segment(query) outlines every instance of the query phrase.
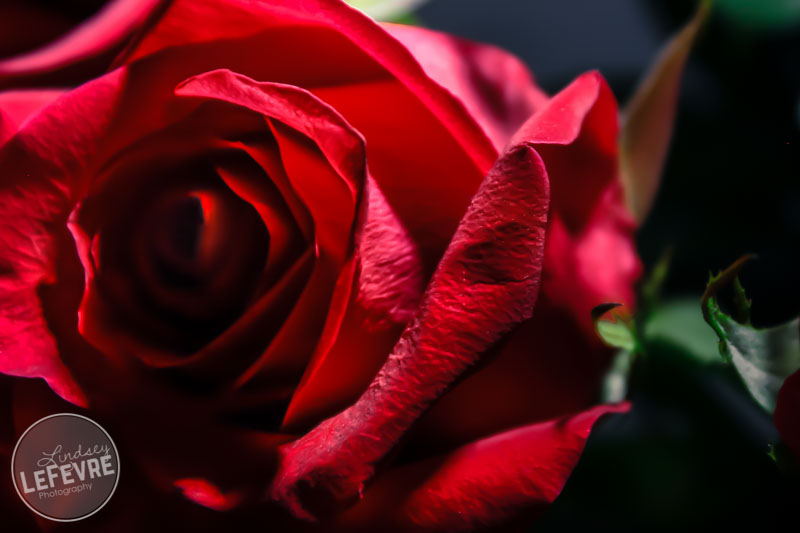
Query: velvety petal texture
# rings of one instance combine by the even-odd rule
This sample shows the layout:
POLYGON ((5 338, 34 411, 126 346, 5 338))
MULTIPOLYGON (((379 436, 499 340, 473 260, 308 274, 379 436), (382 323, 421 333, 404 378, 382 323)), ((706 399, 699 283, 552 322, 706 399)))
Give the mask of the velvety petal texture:
POLYGON ((368 389, 353 406, 322 424, 283 450, 281 468, 271 490, 272 497, 281 501, 298 516, 309 516, 298 500, 299 485, 303 484, 330 492, 336 499, 345 499, 361 493, 377 462, 386 455, 424 410, 446 390, 459 375, 476 362, 485 351, 515 325, 531 316, 538 293, 549 202, 549 188, 543 164, 534 150, 523 144, 513 148, 498 161, 482 184, 460 224, 424 295, 418 311, 368 389))

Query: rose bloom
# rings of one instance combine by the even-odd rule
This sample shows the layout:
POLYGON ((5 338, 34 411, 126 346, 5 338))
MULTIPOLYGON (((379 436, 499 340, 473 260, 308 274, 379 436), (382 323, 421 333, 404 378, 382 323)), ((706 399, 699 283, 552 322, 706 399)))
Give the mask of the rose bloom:
MULTIPOLYGON (((545 95, 519 61, 502 50, 419 28, 380 24, 335 0, 176 0, 168 4, 122 0, 53 45, 0 62, 0 452, 9 457, 21 432, 40 417, 63 411, 82 413, 105 426, 121 451, 122 481, 107 507, 80 525, 82 531, 208 530, 213 531, 466 531, 525 527, 557 497, 578 458, 594 422, 604 413, 624 411, 627 405, 593 406, 610 353, 595 336, 589 310, 608 300, 633 305, 633 284, 640 272, 618 172, 617 104, 599 73, 584 74, 555 96, 545 95)), ((24 509, 8 479, 2 483, 4 524, 13 531, 59 528, 24 509)))

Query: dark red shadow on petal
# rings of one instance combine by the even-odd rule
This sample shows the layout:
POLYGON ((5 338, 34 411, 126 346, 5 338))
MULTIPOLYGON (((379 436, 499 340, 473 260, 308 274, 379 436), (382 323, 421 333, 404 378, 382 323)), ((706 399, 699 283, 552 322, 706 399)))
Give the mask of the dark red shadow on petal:
POLYGON ((800 458, 800 371, 797 371, 786 379, 780 390, 778 395, 776 408, 774 414, 774 421, 784 443, 795 453, 796 457, 800 458))

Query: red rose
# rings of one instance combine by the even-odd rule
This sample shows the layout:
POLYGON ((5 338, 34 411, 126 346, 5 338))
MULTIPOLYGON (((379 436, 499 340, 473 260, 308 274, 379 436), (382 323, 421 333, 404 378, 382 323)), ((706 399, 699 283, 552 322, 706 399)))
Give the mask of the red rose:
MULTIPOLYGON (((605 301, 633 302, 632 285, 640 270, 618 176, 616 101, 598 73, 584 74, 552 99, 541 93, 519 61, 500 50, 415 28, 377 24, 340 2, 331 0, 175 0, 160 17, 152 17, 107 73, 68 91, 30 89, 30 84, 61 79, 64 61, 42 62, 36 76, 0 66, 0 169, 0 363, 3 418, 0 453, 9 454, 19 433, 42 415, 73 409, 99 421, 116 440, 126 471, 112 501, 83 530, 203 529, 240 531, 251 525, 282 530, 468 530, 526 523, 558 495, 596 418, 626 406, 592 406, 609 353, 593 336, 588 310, 605 301)), ((24 529, 32 519, 16 500, 10 506, 24 529)))

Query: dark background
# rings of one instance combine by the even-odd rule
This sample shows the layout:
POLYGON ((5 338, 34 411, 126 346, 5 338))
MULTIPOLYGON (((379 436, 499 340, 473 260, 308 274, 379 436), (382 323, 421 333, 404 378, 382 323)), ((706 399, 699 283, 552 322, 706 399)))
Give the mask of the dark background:
MULTIPOLYGON (((676 248, 667 290, 682 293, 702 293, 710 269, 721 269, 746 252, 756 252, 760 259, 743 273, 745 285, 755 298, 755 322, 768 325, 800 314, 800 172, 800 130, 800 26, 782 28, 758 27, 754 21, 734 18, 718 5, 690 60, 684 79, 674 140, 658 201, 638 240, 644 262, 650 266, 670 244, 676 248)), ((541 87, 553 94, 582 72, 596 68, 606 77, 620 102, 624 105, 638 80, 664 43, 691 15, 696 2, 680 0, 432 0, 417 12, 425 26, 498 45, 515 53, 529 65, 541 87)), ((758 6, 779 0, 748 0, 758 6)))
MULTIPOLYGON (((746 5, 748 0, 717 1, 712 17, 690 59, 682 87, 674 139, 656 206, 638 235, 639 250, 647 268, 670 246, 675 250, 665 289, 666 296, 701 295, 711 269, 716 272, 747 252, 759 254, 741 276, 753 303, 753 323, 763 326, 779 323, 800 313, 800 29, 784 15, 767 24, 728 8, 746 5)), ((667 341, 648 345, 647 360, 635 367, 630 398, 635 402, 631 415, 608 418, 592 436, 584 456, 559 499, 536 529, 548 531, 616 531, 768 528, 784 519, 796 529, 800 498, 796 476, 784 473, 767 455, 767 443, 778 439, 769 417, 753 405, 728 367, 699 365, 667 341)), ((600 69, 623 105, 662 44, 691 16, 695 2, 674 0, 432 0, 416 12, 423 25, 505 47, 529 64, 541 86, 552 94, 584 70, 600 69)), ((750 0, 750 9, 779 7, 779 0, 750 0)))

